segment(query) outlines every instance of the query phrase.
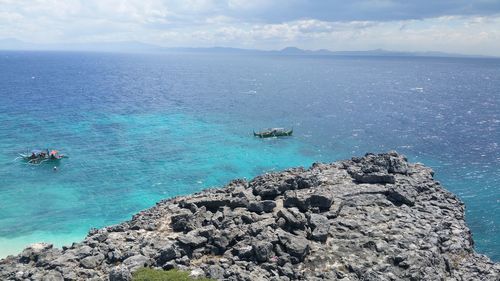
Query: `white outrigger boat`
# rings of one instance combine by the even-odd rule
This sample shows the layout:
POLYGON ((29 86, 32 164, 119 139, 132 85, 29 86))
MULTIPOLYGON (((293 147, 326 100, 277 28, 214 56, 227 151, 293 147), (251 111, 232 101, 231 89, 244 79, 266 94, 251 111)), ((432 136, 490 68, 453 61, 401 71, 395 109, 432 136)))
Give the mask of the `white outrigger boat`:
POLYGON ((253 131, 254 136, 261 138, 278 137, 287 136, 291 136, 293 133, 293 128, 289 130, 287 130, 283 128, 271 128, 258 132, 253 131))

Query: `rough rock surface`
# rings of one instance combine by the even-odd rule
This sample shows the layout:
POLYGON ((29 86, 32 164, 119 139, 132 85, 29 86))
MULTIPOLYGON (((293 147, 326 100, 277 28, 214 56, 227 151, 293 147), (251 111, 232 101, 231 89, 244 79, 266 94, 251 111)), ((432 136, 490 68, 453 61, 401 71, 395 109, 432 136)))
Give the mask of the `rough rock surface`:
POLYGON ((144 266, 167 269, 176 268, 190 270, 193 276, 206 276, 223 280, 499 280, 500 265, 474 252, 471 234, 464 221, 464 205, 456 196, 447 191, 434 179, 432 170, 420 164, 411 164, 402 156, 394 152, 384 154, 368 154, 363 157, 329 164, 315 164, 309 169, 295 168, 278 173, 261 175, 249 182, 237 179, 221 189, 211 189, 192 195, 162 201, 152 208, 138 213, 129 221, 114 226, 91 230, 84 241, 60 249, 41 243, 30 246, 17 256, 10 256, 0 261, 0 280, 130 280, 132 271, 144 266))

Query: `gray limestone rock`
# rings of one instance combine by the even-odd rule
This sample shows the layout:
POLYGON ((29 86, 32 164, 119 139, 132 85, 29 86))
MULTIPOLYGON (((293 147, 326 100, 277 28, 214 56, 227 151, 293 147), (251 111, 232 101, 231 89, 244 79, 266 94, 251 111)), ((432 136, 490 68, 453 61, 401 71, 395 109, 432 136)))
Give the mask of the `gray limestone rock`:
POLYGON ((461 280, 500 280, 500 265, 475 252, 473 239, 464 219, 465 206, 458 198, 443 188, 433 177, 433 171, 421 164, 408 163, 405 157, 394 152, 382 154, 370 154, 330 164, 315 163, 309 169, 299 168, 259 176, 248 182, 238 179, 219 189, 210 189, 191 195, 162 200, 151 208, 134 215, 130 221, 101 229, 92 229, 82 242, 58 249, 49 244, 40 243, 32 245, 16 256, 9 256, 0 261, 0 280, 95 280, 130 281, 134 271, 142 267, 189 270, 193 276, 206 276, 222 280, 461 280))
POLYGON ((384 173, 374 172, 366 173, 352 172, 351 175, 358 183, 380 184, 393 184, 395 183, 395 179, 394 175, 384 173))
POLYGON ((109 273, 109 281, 130 281, 132 280, 132 276, 129 270, 129 269, 124 266, 116 266, 111 269, 109 273))
POLYGON ((264 200, 260 201, 253 201, 248 204, 248 210, 252 212, 261 213, 265 212, 266 213, 271 212, 276 206, 276 202, 272 200, 264 200))
POLYGON ((285 247, 287 253, 297 258, 301 261, 303 261, 305 257, 308 253, 310 248, 309 241, 303 237, 298 236, 288 233, 284 231, 280 230, 278 233, 279 240, 281 244, 285 247))
POLYGON ((61 273, 57 271, 52 270, 44 274, 44 275, 41 280, 44 281, 64 281, 64 279, 61 273))
POLYGON ((333 202, 333 195, 327 192, 316 191, 308 189, 309 190, 298 190, 288 191, 285 193, 285 197, 284 206, 289 208, 291 207, 295 207, 299 208, 303 213, 313 208, 317 208, 320 210, 328 210, 331 206, 333 202))
POLYGON ((268 261, 271 257, 273 253, 272 251, 273 247, 273 244, 269 242, 262 241, 258 241, 253 244, 253 250, 255 257, 259 262, 263 262, 268 261))
POLYGON ((140 268, 149 266, 152 263, 150 259, 142 255, 135 255, 128 258, 123 261, 123 265, 131 272, 133 272, 140 268))
POLYGON ((104 257, 104 255, 100 253, 98 255, 92 256, 88 256, 84 258, 80 261, 81 266, 87 269, 92 269, 98 266, 103 261, 104 257))
POLYGON ((233 252, 234 256, 235 256, 242 260, 250 259, 253 255, 254 253, 252 245, 246 243, 242 241, 234 246, 233 248, 233 252))
POLYGON ((221 266, 217 265, 212 265, 208 267, 207 271, 207 275, 210 279, 211 278, 218 280, 222 280, 224 277, 224 270, 221 266))
POLYGON ((308 220, 309 224, 313 230, 311 234, 311 238, 314 240, 323 242, 327 239, 330 228, 330 223, 327 217, 324 216, 319 214, 310 214, 310 215, 308 220))
POLYGON ((306 219, 305 215, 300 212, 297 208, 293 207, 292 208, 284 209, 279 210, 277 214, 278 218, 282 218, 286 221, 286 225, 285 226, 292 229, 302 229, 305 227, 306 223, 306 219))
POLYGON ((19 260, 22 264, 23 263, 35 262, 44 255, 51 249, 53 248, 53 244, 43 243, 35 243, 24 249, 20 255, 19 256, 19 260))
POLYGON ((164 243, 159 250, 159 257, 157 262, 162 265, 176 257, 176 253, 174 248, 174 244, 172 243, 164 243))
POLYGON ((387 195, 387 199, 392 202, 396 205, 399 206, 403 204, 405 204, 409 206, 414 206, 415 204, 415 199, 417 196, 417 191, 415 187, 408 185, 391 185, 388 189, 387 195))
POLYGON ((206 237, 200 236, 198 232, 195 230, 193 231, 188 233, 184 235, 179 236, 177 240, 183 244, 188 245, 194 248, 200 247, 201 246, 205 244, 208 240, 206 237))

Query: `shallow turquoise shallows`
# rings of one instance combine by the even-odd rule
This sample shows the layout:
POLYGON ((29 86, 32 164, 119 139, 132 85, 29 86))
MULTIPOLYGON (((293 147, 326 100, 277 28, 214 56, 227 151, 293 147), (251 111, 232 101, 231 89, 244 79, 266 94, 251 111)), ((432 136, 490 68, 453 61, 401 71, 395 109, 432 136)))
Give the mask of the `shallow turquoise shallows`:
POLYGON ((233 178, 250 178, 259 174, 297 166, 308 166, 317 161, 330 162, 371 151, 380 152, 394 149, 407 155, 411 161, 419 161, 433 167, 439 180, 466 203, 468 224, 472 230, 478 251, 500 261, 500 149, 498 145, 500 138, 500 60, 490 59, 335 57, 196 55, 142 55, 41 52, 0 52, 0 257, 17 252, 31 242, 46 241, 61 246, 82 239, 89 229, 117 223, 165 198, 196 192, 208 187, 223 185, 233 178), (17 159, 17 154, 32 148, 55 148, 70 156, 58 164, 55 172, 52 164, 29 166, 17 159), (294 128, 294 137, 261 139, 253 137, 252 131, 274 126, 294 128))

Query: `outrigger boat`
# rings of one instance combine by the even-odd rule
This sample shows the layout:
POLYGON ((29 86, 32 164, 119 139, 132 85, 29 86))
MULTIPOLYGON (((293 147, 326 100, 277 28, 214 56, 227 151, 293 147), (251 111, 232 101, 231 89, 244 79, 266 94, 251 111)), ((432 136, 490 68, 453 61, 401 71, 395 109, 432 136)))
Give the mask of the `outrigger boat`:
POLYGON ((32 150, 26 153, 20 153, 19 156, 29 164, 39 164, 46 161, 58 161, 62 159, 63 158, 68 158, 68 156, 61 154, 56 150, 52 150, 47 149, 43 150, 32 150))
POLYGON ((270 128, 260 132, 255 132, 254 130, 254 136, 261 138, 279 137, 284 136, 291 136, 293 132, 293 128, 289 130, 287 130, 283 128, 270 128))

